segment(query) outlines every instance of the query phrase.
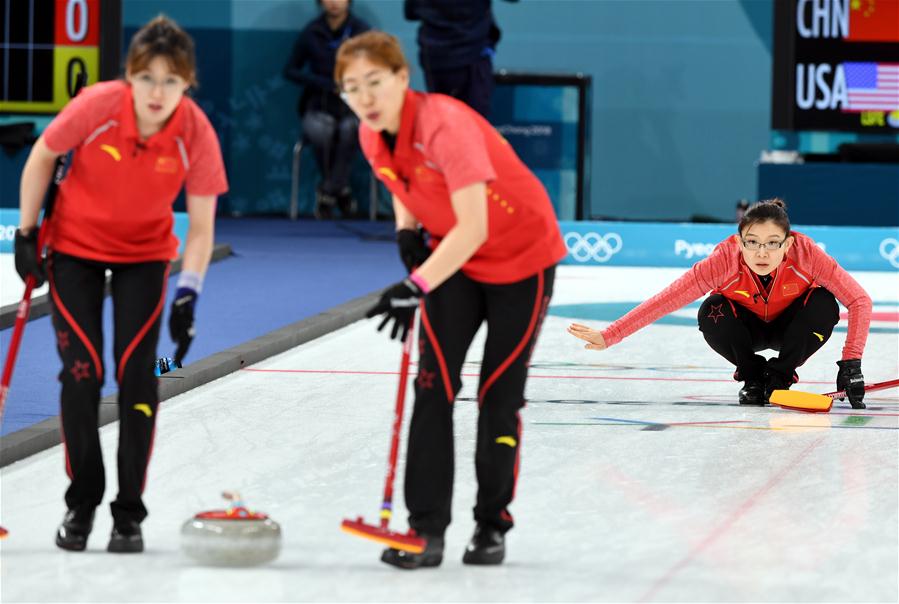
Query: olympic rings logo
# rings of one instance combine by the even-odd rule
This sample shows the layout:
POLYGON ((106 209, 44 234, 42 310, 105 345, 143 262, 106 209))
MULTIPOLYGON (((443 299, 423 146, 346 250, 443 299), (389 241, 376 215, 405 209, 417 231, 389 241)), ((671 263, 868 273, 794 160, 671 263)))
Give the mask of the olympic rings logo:
POLYGON ((586 263, 592 260, 601 263, 607 262, 612 256, 622 249, 622 239, 618 234, 613 232, 603 235, 591 231, 583 234, 571 232, 565 234, 564 241, 571 257, 578 262, 586 263))
POLYGON ((895 268, 899 269, 899 241, 893 238, 888 238, 881 241, 879 248, 880 255, 890 263, 895 268))

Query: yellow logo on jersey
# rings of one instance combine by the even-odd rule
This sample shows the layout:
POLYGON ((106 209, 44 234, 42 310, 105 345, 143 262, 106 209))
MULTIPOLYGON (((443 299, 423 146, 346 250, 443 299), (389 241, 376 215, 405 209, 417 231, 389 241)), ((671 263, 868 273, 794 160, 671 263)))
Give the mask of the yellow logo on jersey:
POLYGON ((384 175, 392 181, 396 181, 398 179, 396 175, 393 170, 387 167, 381 167, 376 171, 380 174, 384 175))
POLYGON ((823 342, 824 340, 824 336, 816 332, 812 332, 819 340, 819 341, 823 342))
POLYGON ((740 294, 747 298, 751 297, 749 293, 749 292, 742 290, 735 290, 734 293, 740 294))
POLYGON ((513 449, 517 444, 516 439, 510 436, 501 436, 495 439, 496 444, 503 444, 507 445, 513 449))
POLYGON ((110 155, 117 162, 121 160, 121 154, 117 148, 111 145, 105 144, 101 144, 100 149, 104 151, 110 155))
POLYGON ((149 405, 145 403, 138 403, 133 406, 133 410, 139 411, 145 414, 147 418, 152 417, 153 413, 149 405))

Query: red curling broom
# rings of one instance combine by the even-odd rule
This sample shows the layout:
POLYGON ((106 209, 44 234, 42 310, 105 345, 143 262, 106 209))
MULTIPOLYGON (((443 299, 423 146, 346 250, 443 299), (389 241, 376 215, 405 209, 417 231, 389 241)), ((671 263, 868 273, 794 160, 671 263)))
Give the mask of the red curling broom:
POLYGON ((392 504, 393 490, 402 424, 405 398, 415 324, 413 316, 412 324, 404 342, 400 370, 400 376, 391 439, 389 458, 379 525, 366 524, 361 516, 354 520, 346 519, 342 521, 341 529, 349 534, 375 541, 396 549, 418 554, 424 551, 427 542, 411 529, 405 533, 391 531, 388 527, 392 514, 392 504))
MULTIPOLYGON (((28 275, 25 281, 25 288, 22 299, 17 307, 16 318, 6 357, 0 382, 0 423, 3 415, 18 351, 31 308, 31 296, 36 284, 36 278, 32 275, 28 275)), ((43 202, 43 219, 39 227, 37 242, 37 251, 40 258, 47 243, 49 220, 54 207, 58 188, 65 176, 73 151, 69 151, 66 155, 58 157, 55 162, 51 180, 46 191, 43 202)), ((73 97, 77 95, 86 84, 86 74, 82 72, 77 76, 73 97)), ((0 525, 0 540, 8 535, 8 531, 0 525)))

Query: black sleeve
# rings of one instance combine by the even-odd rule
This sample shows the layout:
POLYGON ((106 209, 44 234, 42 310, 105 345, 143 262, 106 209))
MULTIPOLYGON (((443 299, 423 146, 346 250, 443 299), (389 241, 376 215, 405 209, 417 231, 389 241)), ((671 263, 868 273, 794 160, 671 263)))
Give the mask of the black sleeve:
POLYGON ((419 0, 404 0, 404 16, 406 20, 415 21, 421 19, 418 8, 418 4, 419 0))
POLYGON ((305 41, 305 31, 298 36, 293 45, 290 56, 283 70, 283 76, 287 79, 298 84, 305 84, 303 69, 304 64, 306 63, 307 57, 305 41))
POLYGON ((304 30, 298 37, 294 44, 291 54, 288 61, 283 70, 283 76, 287 79, 297 84, 305 86, 312 86, 330 91, 334 89, 334 84, 330 79, 317 75, 306 69, 304 67, 309 57, 307 40, 309 35, 308 30, 304 30))

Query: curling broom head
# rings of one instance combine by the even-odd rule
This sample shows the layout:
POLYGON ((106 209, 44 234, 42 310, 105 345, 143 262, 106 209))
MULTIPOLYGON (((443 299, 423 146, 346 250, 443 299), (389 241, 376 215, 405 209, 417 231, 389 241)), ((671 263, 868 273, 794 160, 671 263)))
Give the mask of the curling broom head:
POLYGON ((833 398, 829 396, 799 391, 785 390, 774 390, 770 397, 769 402, 784 408, 799 411, 814 413, 826 413, 830 411, 833 403, 833 398))
POLYGON ((422 553, 426 545, 425 539, 417 535, 411 530, 407 533, 401 533, 389 530, 385 527, 367 524, 360 517, 355 520, 346 519, 342 521, 341 528, 344 532, 380 543, 392 548, 413 553, 422 553))

